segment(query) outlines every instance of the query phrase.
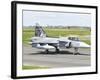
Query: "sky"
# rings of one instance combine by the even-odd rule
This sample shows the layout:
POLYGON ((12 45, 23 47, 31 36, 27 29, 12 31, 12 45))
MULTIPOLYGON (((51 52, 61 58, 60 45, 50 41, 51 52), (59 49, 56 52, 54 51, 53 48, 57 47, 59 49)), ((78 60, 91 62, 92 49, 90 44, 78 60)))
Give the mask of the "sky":
POLYGON ((24 10, 23 13, 23 26, 33 26, 37 23, 38 23, 42 26, 48 26, 46 25, 53 26, 60 26, 58 25, 67 26, 83 26, 90 27, 91 25, 91 14, 73 13, 69 12, 71 13, 66 12, 66 13, 53 12, 49 12, 37 11, 28 11, 24 10))

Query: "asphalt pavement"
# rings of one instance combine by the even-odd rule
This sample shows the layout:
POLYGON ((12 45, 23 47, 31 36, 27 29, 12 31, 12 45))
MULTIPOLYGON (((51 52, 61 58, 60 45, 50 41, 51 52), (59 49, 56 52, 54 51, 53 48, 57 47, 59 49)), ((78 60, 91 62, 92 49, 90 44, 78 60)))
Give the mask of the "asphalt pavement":
POLYGON ((54 68, 61 67, 77 67, 86 66, 90 66, 91 64, 90 65, 91 61, 91 55, 90 48, 86 49, 88 48, 81 48, 80 47, 79 52, 81 54, 73 55, 74 49, 60 49, 60 52, 58 53, 56 53, 54 49, 48 51, 50 51, 48 54, 44 51, 46 50, 33 48, 31 46, 23 45, 23 55, 22 62, 23 60, 23 65, 38 66, 49 67, 53 68, 54 66, 54 68))

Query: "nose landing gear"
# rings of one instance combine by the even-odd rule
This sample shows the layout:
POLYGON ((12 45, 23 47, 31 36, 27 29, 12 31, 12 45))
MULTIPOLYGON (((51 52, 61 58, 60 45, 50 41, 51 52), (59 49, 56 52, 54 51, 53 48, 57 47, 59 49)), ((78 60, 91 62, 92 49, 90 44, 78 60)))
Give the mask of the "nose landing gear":
POLYGON ((73 55, 81 54, 78 52, 78 48, 74 48, 75 52, 74 51, 73 55))

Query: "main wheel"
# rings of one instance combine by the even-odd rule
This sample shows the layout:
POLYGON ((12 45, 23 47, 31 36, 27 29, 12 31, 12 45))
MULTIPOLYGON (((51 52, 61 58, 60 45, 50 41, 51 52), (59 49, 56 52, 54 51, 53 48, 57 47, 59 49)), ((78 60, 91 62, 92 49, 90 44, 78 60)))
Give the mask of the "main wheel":
POLYGON ((49 52, 49 50, 47 48, 46 51, 47 55, 49 52))
POLYGON ((57 48, 56 47, 56 52, 59 53, 59 49, 57 48))

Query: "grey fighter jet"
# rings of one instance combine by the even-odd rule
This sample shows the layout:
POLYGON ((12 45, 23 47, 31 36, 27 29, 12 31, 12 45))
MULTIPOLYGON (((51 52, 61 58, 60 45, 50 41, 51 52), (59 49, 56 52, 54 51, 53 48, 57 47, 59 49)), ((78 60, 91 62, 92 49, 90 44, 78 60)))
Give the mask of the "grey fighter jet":
POLYGON ((45 49, 47 54, 48 52, 49 54, 49 49, 55 49, 56 53, 59 53, 61 47, 62 48, 68 48, 66 49, 73 48, 75 50, 73 54, 79 54, 78 49, 81 48, 88 48, 91 46, 89 45, 84 42, 80 41, 78 37, 73 36, 67 37, 60 37, 56 38, 48 37, 42 27, 38 25, 36 25, 35 28, 35 36, 30 39, 32 40, 28 43, 32 45, 32 47, 40 49, 45 49))

